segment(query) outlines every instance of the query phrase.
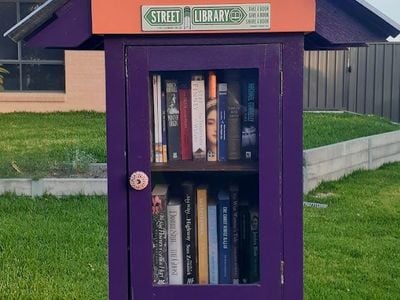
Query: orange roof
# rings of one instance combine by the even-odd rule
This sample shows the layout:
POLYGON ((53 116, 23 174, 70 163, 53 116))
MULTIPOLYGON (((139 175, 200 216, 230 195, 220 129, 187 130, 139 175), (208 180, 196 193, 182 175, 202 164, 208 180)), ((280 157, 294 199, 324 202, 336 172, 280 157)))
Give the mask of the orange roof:
MULTIPOLYGON (((202 5, 210 6, 217 5, 239 5, 258 4, 269 5, 270 22, 268 27, 255 29, 249 28, 242 29, 228 28, 227 30, 217 29, 218 30, 202 29, 190 30, 191 33, 211 32, 297 32, 310 32, 315 30, 316 10, 315 0, 269 0, 266 2, 243 0, 145 0, 139 1, 135 0, 92 0, 92 29, 94 34, 134 34, 153 33, 150 31, 143 31, 142 26, 142 6, 162 7, 165 6, 178 6, 178 7, 202 5)), ((187 33, 187 30, 176 30, 170 28, 169 30, 156 29, 158 33, 187 33)), ((163 20, 174 21, 177 16, 172 14, 163 20)))

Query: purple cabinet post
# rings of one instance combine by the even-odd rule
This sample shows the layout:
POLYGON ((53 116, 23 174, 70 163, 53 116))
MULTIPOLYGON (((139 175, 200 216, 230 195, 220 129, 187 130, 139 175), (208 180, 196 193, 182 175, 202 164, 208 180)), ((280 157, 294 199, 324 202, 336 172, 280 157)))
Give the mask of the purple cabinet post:
POLYGON ((302 143, 302 109, 303 35, 251 35, 243 36, 233 35, 155 37, 123 38, 105 38, 107 85, 107 111, 109 183, 109 299, 165 300, 180 299, 230 299, 302 299, 302 143), (240 185, 240 197, 245 198, 252 194, 255 199, 245 199, 255 202, 257 209, 257 252, 257 280, 238 284, 199 284, 161 285, 153 284, 152 227, 151 191, 154 186, 160 182, 178 185, 187 178, 203 184, 215 185, 222 189, 229 182, 234 181, 240 185), (206 74, 211 70, 215 71, 220 82, 227 80, 230 72, 241 72, 241 76, 252 73, 257 83, 258 140, 258 160, 250 163, 242 160, 231 162, 196 162, 190 161, 155 163, 151 160, 154 117, 152 117, 152 74, 160 74, 163 79, 178 77, 194 73, 206 74), (149 178, 149 185, 143 190, 135 190, 129 186, 129 176, 136 171, 144 172, 149 178))

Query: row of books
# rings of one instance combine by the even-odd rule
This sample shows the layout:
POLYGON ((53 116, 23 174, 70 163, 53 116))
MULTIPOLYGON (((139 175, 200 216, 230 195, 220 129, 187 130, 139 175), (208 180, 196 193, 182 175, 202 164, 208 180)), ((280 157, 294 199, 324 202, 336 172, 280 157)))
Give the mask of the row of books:
POLYGON ((253 73, 236 70, 229 70, 224 72, 209 71, 208 73, 190 74, 184 79, 170 79, 173 75, 163 76, 159 74, 152 75, 152 106, 153 124, 152 139, 153 143, 152 152, 152 161, 157 163, 178 160, 206 160, 211 161, 244 160, 258 160, 258 132, 257 107, 258 103, 257 78, 253 73), (218 82, 218 77, 222 78, 224 82, 218 82))
POLYGON ((216 199, 210 194, 208 187, 203 185, 197 186, 192 182, 184 182, 181 186, 181 197, 170 197, 169 192, 169 186, 165 184, 156 184, 152 192, 153 226, 152 232, 153 252, 153 284, 240 284, 255 283, 259 281, 259 217, 258 210, 244 201, 239 201, 239 187, 233 184, 226 190, 219 190, 216 195, 216 199))

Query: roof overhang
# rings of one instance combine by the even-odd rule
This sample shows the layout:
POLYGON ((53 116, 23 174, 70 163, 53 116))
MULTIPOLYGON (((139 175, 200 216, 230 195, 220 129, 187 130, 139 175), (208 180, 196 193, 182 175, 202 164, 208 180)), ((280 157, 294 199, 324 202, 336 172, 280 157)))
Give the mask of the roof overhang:
POLYGON ((25 40, 29 46, 50 48, 83 49, 93 49, 98 48, 102 41, 101 37, 92 35, 91 10, 91 0, 48 0, 37 9, 10 29, 3 35, 9 37, 15 41, 25 40))
POLYGON ((306 36, 305 43, 306 49, 334 49, 340 47, 365 45, 371 42, 385 42, 389 36, 397 36, 400 32, 400 25, 363 0, 317 0, 316 27, 316 31, 306 36))
MULTIPOLYGON (((352 46, 363 46, 370 42, 379 42, 386 41, 387 37, 399 35, 400 31, 400 25, 395 22, 373 7, 364 0, 316 0, 316 17, 315 32, 305 33, 305 49, 337 49, 352 46)), ((92 35, 92 13, 91 0, 48 0, 36 10, 6 32, 5 35, 16 41, 25 40, 31 46, 54 48, 96 49, 101 47, 103 36, 92 35)))
POLYGON ((70 0, 48 0, 19 22, 11 28, 6 32, 5 31, 4 36, 11 38, 14 42, 18 42, 31 34, 45 23, 50 21, 54 16, 55 12, 70 0))

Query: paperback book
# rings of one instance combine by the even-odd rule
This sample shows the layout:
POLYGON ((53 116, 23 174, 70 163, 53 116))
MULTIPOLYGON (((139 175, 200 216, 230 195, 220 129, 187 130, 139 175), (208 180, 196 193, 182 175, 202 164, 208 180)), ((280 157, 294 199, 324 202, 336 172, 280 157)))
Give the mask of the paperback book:
POLYGON ((218 193, 218 246, 219 250, 218 254, 219 258, 219 284, 232 284, 231 267, 231 228, 230 226, 231 212, 229 194, 223 190, 218 193))
POLYGON ((207 186, 199 186, 197 189, 197 223, 198 245, 198 284, 209 284, 209 272, 208 249, 208 227, 207 212, 208 203, 207 186))
POLYGON ((196 235, 196 221, 195 214, 196 192, 195 186, 193 182, 185 181, 187 182, 182 183, 183 195, 183 224, 182 228, 183 234, 183 249, 184 271, 184 283, 189 284, 193 284, 197 283, 197 267, 196 258, 197 254, 196 235))
POLYGON ((194 75, 191 82, 192 106, 191 113, 192 111, 192 146, 193 156, 194 160, 206 160, 206 142, 205 119, 206 119, 205 112, 205 84, 204 79, 202 75, 194 75))
POLYGON ((181 203, 179 199, 173 198, 169 201, 167 206, 168 226, 168 256, 169 278, 169 284, 183 284, 183 262, 182 241, 181 218, 182 220, 181 211, 181 203))
POLYGON ((172 161, 181 159, 180 146, 180 138, 179 103, 178 95, 177 80, 165 80, 166 91, 166 95, 167 117, 167 126, 168 148, 168 159, 172 161))
POLYGON ((167 226, 167 207, 168 189, 168 185, 162 184, 156 184, 152 192, 152 231, 153 265, 153 284, 169 284, 168 263, 167 226))

